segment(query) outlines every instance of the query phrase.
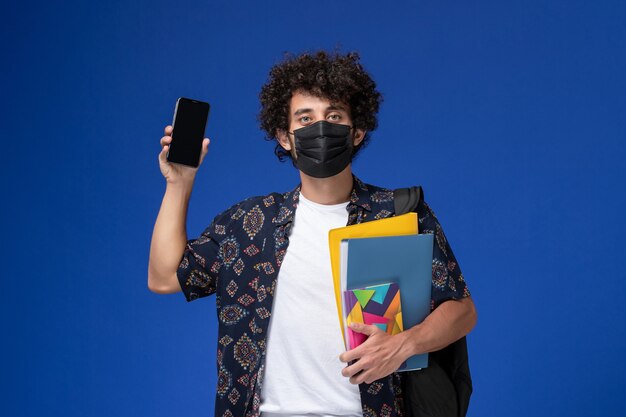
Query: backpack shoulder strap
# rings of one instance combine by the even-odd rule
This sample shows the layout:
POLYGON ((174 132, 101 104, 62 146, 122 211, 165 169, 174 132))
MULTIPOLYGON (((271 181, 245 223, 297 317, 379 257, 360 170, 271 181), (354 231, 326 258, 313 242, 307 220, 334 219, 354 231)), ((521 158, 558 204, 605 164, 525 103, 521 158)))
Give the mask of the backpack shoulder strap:
POLYGON ((412 187, 394 189, 394 204, 395 214, 398 215, 416 211, 418 206, 423 200, 423 191, 421 186, 414 186, 412 187))
MULTIPOLYGON (((404 388, 405 416, 410 417, 418 417, 436 415, 455 417, 465 417, 469 406, 470 397, 473 389, 469 365, 466 337, 463 337, 450 345, 438 351, 429 353, 429 366, 423 370, 406 372, 402 373, 404 388), (431 414, 425 414, 425 410, 431 414)), ((420 185, 407 188, 401 188, 394 190, 394 206, 396 215, 417 211, 419 204, 423 202, 423 191, 420 185)))

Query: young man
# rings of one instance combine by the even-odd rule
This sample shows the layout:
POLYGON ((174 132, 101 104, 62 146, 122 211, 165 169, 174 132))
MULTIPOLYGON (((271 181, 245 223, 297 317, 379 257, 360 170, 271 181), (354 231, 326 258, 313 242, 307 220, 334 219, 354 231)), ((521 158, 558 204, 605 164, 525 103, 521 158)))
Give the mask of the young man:
MULTIPOLYGON (((320 52, 290 57, 273 68, 260 96, 262 107, 259 119, 270 140, 275 140, 278 159, 291 159, 299 171, 301 184, 292 191, 247 199, 218 215, 198 239, 187 241, 185 226, 188 203, 197 169, 168 163, 166 158, 172 127, 166 126, 159 161, 167 186, 151 242, 148 287, 156 293, 183 292, 188 301, 215 293, 219 319, 216 416, 402 416, 402 392, 397 368, 411 355, 438 350, 466 335, 476 323, 476 313, 456 260, 435 216, 425 203, 418 210, 421 232, 435 234, 433 273, 432 312, 424 322, 393 337, 374 326, 360 325, 353 329, 370 337, 360 346, 345 353, 337 317, 328 250, 329 229, 395 215, 392 191, 363 183, 351 173, 351 160, 365 146, 377 124, 376 116, 381 98, 372 79, 360 65, 358 54, 339 55, 320 52)), ((201 162, 207 152, 209 141, 204 139, 201 162)))

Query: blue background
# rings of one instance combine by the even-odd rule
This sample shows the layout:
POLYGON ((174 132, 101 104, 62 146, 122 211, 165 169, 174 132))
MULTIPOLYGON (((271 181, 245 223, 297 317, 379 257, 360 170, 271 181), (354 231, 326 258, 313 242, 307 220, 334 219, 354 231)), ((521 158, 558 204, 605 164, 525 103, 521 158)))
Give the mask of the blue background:
POLYGON ((623 416, 626 332, 623 298, 626 289, 625 236, 626 5, 619 1, 402 1, 231 2, 137 0, 97 2, 28 2, 5 4, 0 32, 2 58, 2 243, 3 287, 0 297, 2 328, 2 416, 211 416, 215 385, 216 322, 213 297, 187 304, 181 295, 157 296, 146 289, 149 242, 165 186, 156 161, 164 125, 170 124, 177 96, 209 100, 213 106, 206 134, 212 138, 210 153, 199 171, 188 217, 188 236, 197 236, 217 213, 247 196, 292 189, 299 180, 291 165, 278 163, 257 125, 258 93, 270 69, 286 52, 325 49, 357 50, 386 98, 370 146, 355 163, 354 170, 364 181, 393 188, 421 183, 452 244, 479 310, 479 323, 468 340, 475 386, 469 416, 623 416))

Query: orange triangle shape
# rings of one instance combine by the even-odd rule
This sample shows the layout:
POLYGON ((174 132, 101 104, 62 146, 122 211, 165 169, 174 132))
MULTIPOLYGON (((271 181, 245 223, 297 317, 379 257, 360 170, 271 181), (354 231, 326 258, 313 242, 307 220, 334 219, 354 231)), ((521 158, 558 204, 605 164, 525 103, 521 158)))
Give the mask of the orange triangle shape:
POLYGON ((389 306, 384 314, 384 316, 391 320, 393 320, 394 316, 400 311, 400 292, 398 291, 394 297, 389 305, 389 306))

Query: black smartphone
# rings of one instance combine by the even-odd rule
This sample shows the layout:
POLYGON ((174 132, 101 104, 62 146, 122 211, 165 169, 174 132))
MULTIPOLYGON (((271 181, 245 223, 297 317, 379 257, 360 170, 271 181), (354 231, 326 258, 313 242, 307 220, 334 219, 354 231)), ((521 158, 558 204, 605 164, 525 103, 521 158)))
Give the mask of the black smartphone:
POLYGON ((174 115, 173 124, 172 139, 167 156, 167 161, 194 167, 199 167, 201 151, 210 107, 209 103, 182 97, 177 100, 174 115))

